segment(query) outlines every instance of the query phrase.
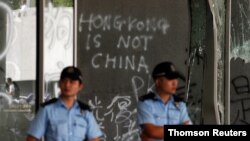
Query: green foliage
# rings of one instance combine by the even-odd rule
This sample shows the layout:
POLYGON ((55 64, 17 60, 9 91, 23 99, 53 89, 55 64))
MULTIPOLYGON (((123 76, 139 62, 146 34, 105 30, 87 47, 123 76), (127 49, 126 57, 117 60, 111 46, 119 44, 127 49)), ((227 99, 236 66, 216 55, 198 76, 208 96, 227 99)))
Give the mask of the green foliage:
POLYGON ((10 6, 13 10, 18 9, 20 8, 21 4, 21 0, 7 0, 9 1, 5 0, 6 3, 10 5, 10 6))
POLYGON ((66 7, 73 7, 73 0, 52 0, 54 6, 57 7, 61 7, 59 6, 66 7))

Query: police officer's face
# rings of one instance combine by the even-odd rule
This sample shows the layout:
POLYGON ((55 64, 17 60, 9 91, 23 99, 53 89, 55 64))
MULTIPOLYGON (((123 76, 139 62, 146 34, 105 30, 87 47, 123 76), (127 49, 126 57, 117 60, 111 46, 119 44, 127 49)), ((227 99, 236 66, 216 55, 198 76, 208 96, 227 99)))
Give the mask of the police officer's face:
POLYGON ((177 92, 176 91, 178 84, 178 80, 176 79, 170 79, 172 80, 165 78, 167 77, 161 77, 157 79, 156 81, 156 85, 157 89, 159 89, 161 92, 169 94, 173 94, 177 92))
POLYGON ((68 78, 64 78, 66 79, 60 80, 59 85, 59 86, 61 90, 61 94, 64 96, 76 96, 79 91, 83 88, 83 84, 82 84, 77 80, 72 80, 68 78))

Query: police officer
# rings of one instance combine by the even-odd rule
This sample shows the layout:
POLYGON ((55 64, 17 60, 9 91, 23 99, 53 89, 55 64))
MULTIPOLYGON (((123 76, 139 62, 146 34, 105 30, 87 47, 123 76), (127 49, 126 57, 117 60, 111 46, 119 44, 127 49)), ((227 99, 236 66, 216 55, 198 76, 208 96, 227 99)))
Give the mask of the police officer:
POLYGON ((71 66, 63 69, 60 78, 59 85, 61 92, 60 96, 57 100, 56 98, 44 103, 38 112, 36 116, 32 122, 30 127, 28 131, 27 141, 37 141, 44 137, 45 141, 81 141, 85 140, 90 141, 99 141, 99 138, 102 134, 92 112, 90 111, 90 107, 76 99, 77 94, 83 87, 82 80, 82 76, 80 70, 75 67, 71 66))
POLYGON ((142 129, 141 137, 142 141, 163 141, 164 133, 164 125, 187 125, 192 123, 188 115, 187 110, 185 103, 181 101, 181 99, 176 97, 175 95, 178 83, 177 78, 182 78, 183 76, 176 70, 174 65, 170 62, 163 62, 155 66, 152 75, 155 85, 155 89, 151 92, 145 95, 141 96, 138 105, 138 122, 142 129))

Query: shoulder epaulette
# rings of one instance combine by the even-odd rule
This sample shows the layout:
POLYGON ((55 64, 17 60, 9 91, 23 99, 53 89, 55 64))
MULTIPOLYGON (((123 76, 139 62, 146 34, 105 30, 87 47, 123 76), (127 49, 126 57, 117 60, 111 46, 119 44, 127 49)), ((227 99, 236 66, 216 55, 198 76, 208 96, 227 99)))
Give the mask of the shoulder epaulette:
POLYGON ((181 97, 174 95, 173 94, 174 103, 175 107, 179 109, 180 103, 180 102, 184 102, 184 99, 181 97))
POLYGON ((177 102, 184 102, 184 98, 183 98, 179 96, 173 95, 174 101, 177 102))
POLYGON ((139 100, 143 102, 144 100, 153 99, 155 98, 155 94, 152 92, 149 93, 141 96, 140 96, 139 100))
POLYGON ((44 107, 51 104, 55 103, 58 99, 56 98, 54 98, 50 100, 42 104, 41 103, 41 107, 44 107))
POLYGON ((90 106, 78 100, 77 101, 78 103, 80 108, 82 109, 80 110, 86 110, 91 111, 91 110, 90 106))

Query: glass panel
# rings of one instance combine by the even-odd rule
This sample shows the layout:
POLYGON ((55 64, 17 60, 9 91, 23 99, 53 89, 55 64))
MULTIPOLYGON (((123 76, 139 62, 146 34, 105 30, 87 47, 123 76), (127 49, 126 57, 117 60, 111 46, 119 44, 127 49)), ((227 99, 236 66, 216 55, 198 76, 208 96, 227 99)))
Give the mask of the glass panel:
POLYGON ((250 0, 238 0, 236 1, 232 0, 232 11, 231 34, 231 60, 230 64, 231 66, 230 70, 231 80, 231 107, 231 111, 230 118, 231 124, 250 124, 250 109, 249 111, 250 103, 250 82, 249 84, 250 74, 249 72, 250 68, 250 49, 249 45, 250 41, 250 0))
POLYGON ((188 99, 187 101, 189 113, 192 120, 194 124, 199 124, 202 122, 201 115, 201 106, 202 102, 201 98, 203 93, 203 86, 204 64, 204 51, 205 47, 206 15, 206 5, 206 1, 202 0, 191 0, 191 15, 192 15, 191 19, 192 19, 191 23, 193 23, 191 28, 191 40, 190 53, 188 61, 189 70, 187 83, 187 87, 186 94, 188 91, 188 99))
POLYGON ((46 4, 44 12, 44 47, 44 65, 45 85, 45 89, 44 102, 54 97, 58 97, 59 93, 59 89, 57 85, 57 81, 59 80, 61 70, 65 67, 69 65, 73 65, 73 4, 72 0, 45 0, 46 4))
MULTIPOLYGON (((217 98, 218 104, 214 106, 216 106, 218 113, 219 111, 219 116, 220 122, 224 123, 224 37, 225 30, 224 32, 225 26, 225 0, 217 1, 213 0, 211 8, 207 7, 208 2, 204 0, 200 1, 201 0, 191 0, 192 22, 190 54, 188 62, 189 70, 188 76, 187 91, 189 93, 188 102, 191 117, 195 124, 203 123, 203 120, 208 117, 201 117, 201 112, 202 103, 207 103, 201 100, 208 101, 207 97, 204 99, 202 99, 202 95, 205 95, 203 91, 205 82, 207 81, 205 77, 205 69, 213 70, 213 68, 206 68, 207 66, 208 60, 206 60, 208 55, 208 50, 214 50, 211 48, 216 48, 216 52, 215 56, 217 65, 214 69, 217 73, 217 98), (215 24, 208 28, 212 28, 213 28, 213 36, 207 37, 208 27, 207 23, 209 24, 213 22, 208 23, 208 12, 212 12, 214 16, 215 24), (215 35, 214 42, 211 46, 206 46, 210 39, 209 38, 213 38, 215 35), (205 9, 210 10, 206 11, 205 9)), ((214 110, 209 110, 209 112, 213 112, 214 115, 214 110)), ((207 59, 212 60, 212 57, 207 59)), ((213 94, 208 95, 213 97, 213 94)), ((208 104, 214 104, 212 102, 208 104)), ((213 77, 212 75, 208 77, 213 77)))
POLYGON ((217 65, 217 101, 215 107, 216 108, 218 108, 219 116, 219 123, 224 123, 224 60, 225 34, 225 0, 215 1, 217 0, 212 0, 213 5, 211 6, 210 4, 210 8, 213 14, 214 14, 215 20, 214 30, 215 40, 216 53, 217 65))
POLYGON ((0 0, 0 78, 0 125, 0 140, 7 141, 20 141, 25 140, 26 136, 26 132, 30 121, 34 118, 35 98, 36 68, 36 13, 35 0, 0 0))

